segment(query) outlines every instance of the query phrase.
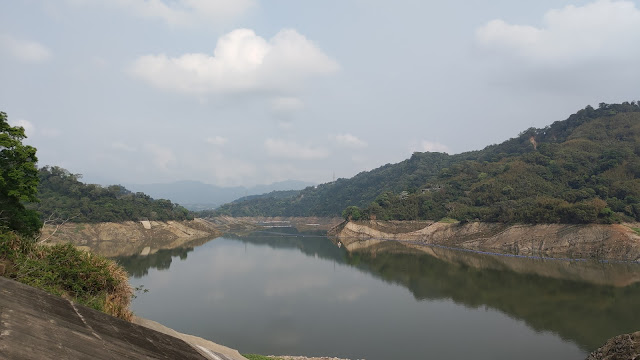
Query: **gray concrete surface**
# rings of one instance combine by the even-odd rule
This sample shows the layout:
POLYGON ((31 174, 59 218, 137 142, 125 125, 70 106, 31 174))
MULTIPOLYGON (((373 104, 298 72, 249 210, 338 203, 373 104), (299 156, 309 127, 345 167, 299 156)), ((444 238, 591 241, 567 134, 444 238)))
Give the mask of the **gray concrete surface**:
POLYGON ((53 295, 0 276, 0 360, 41 359, 183 359, 187 360, 196 359, 233 360, 226 355, 192 346, 181 339, 161 333, 151 329, 124 321, 53 295))

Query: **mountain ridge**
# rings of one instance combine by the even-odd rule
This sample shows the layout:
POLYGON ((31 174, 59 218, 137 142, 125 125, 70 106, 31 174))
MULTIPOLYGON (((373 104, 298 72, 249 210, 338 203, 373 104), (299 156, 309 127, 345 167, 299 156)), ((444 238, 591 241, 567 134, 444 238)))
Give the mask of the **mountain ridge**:
POLYGON ((342 179, 305 189, 292 196, 253 199, 224 205, 210 215, 255 216, 333 216, 341 214, 348 218, 373 218, 391 220, 429 219, 436 220, 447 217, 465 221, 470 220, 535 223, 563 222, 574 223, 636 221, 640 219, 640 107, 636 101, 617 104, 600 103, 597 109, 590 106, 580 110, 565 120, 557 121, 543 128, 530 128, 499 144, 490 145, 481 150, 452 155, 441 153, 414 153, 409 159, 358 174, 350 179, 342 179))
POLYGON ((209 184, 200 181, 192 180, 182 180, 168 183, 136 184, 122 184, 128 189, 135 192, 143 192, 154 198, 158 198, 167 199, 179 204, 191 210, 195 210, 210 209, 222 204, 230 202, 242 197, 247 196, 264 194, 274 191, 299 190, 316 184, 297 180, 287 180, 276 182, 269 184, 262 184, 249 187, 239 186, 226 187, 209 184))

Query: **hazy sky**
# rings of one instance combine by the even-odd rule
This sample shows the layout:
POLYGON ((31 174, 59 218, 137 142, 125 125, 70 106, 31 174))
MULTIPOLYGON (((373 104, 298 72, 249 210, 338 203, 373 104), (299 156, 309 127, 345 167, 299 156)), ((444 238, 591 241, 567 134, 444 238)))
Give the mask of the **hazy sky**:
POLYGON ((84 181, 103 183, 151 183, 190 179, 218 185, 251 185, 289 179, 325 182, 335 177, 350 177, 359 172, 408 158, 415 151, 464 152, 505 140, 532 126, 543 127, 590 104, 640 100, 640 1, 566 1, 460 0, 456 1, 296 0, 6 0, 0 2, 0 111, 6 111, 11 123, 25 126, 29 144, 37 146, 40 165, 58 165, 84 175, 84 181))

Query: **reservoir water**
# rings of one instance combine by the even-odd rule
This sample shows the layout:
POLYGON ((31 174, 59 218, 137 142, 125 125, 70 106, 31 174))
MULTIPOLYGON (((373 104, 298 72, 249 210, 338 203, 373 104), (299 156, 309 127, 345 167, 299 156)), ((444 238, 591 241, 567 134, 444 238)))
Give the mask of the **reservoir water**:
POLYGON ((131 307, 137 315, 154 320, 179 331, 209 339, 247 353, 286 355, 328 356, 373 360, 410 359, 583 359, 608 338, 622 333, 640 330, 640 265, 502 257, 436 248, 419 248, 393 243, 350 254, 323 236, 310 236, 280 229, 242 237, 228 236, 214 239, 198 247, 159 251, 155 254, 117 259, 130 273, 132 286, 144 285, 149 293, 139 293, 131 307))

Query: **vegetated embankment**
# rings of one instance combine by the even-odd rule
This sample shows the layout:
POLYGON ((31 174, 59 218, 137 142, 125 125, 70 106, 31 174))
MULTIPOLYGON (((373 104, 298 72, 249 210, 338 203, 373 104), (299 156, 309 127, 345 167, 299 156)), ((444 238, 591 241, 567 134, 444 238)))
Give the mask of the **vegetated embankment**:
POLYGON ((69 242, 78 247, 108 257, 123 256, 153 253, 160 249, 169 249, 189 245, 202 239, 208 239, 222 235, 216 226, 205 220, 197 218, 189 221, 168 221, 164 222, 156 221, 132 221, 117 223, 66 223, 60 226, 52 225, 46 225, 39 240, 46 244, 52 244, 69 242))
POLYGON ((587 224, 581 225, 565 224, 512 225, 497 223, 472 222, 463 224, 426 221, 384 221, 371 220, 355 222, 345 222, 329 230, 329 236, 340 242, 350 251, 367 248, 385 241, 402 241, 464 249, 530 256, 540 256, 574 258, 589 258, 628 261, 640 261, 640 235, 633 230, 638 224, 587 224))

